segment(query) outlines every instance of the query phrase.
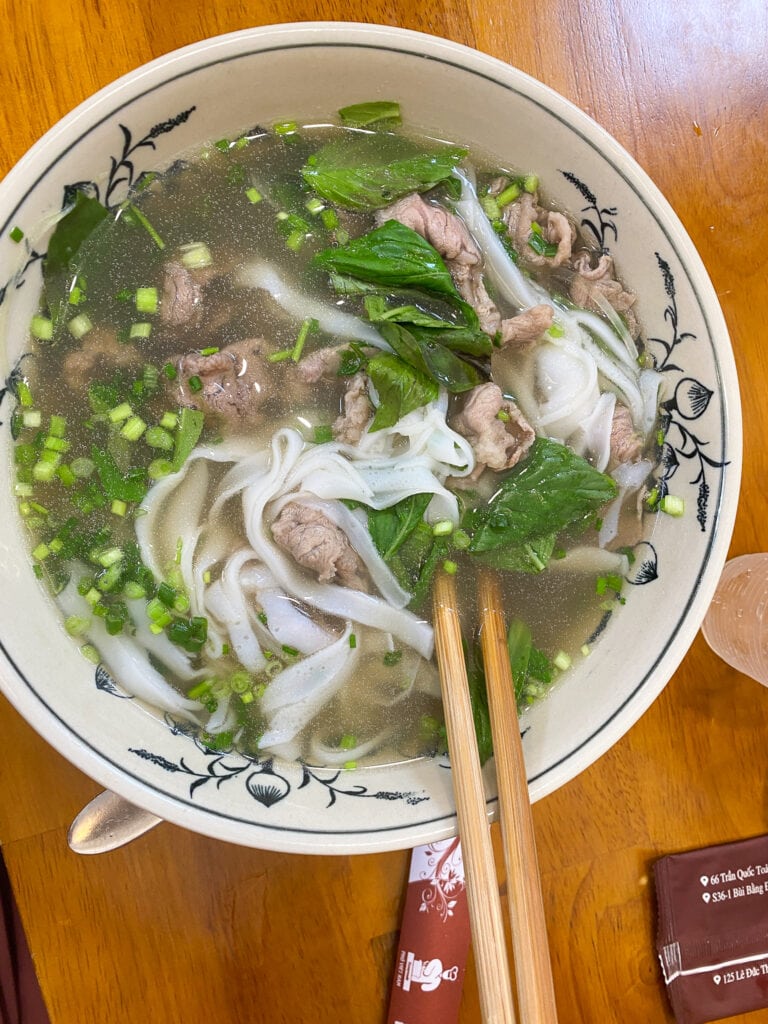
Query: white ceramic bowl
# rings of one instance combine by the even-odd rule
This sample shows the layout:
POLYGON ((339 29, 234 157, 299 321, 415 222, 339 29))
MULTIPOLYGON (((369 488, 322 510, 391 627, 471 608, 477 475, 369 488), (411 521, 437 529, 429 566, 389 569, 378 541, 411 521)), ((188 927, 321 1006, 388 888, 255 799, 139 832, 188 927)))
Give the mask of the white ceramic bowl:
MULTIPOLYGON (((696 634, 724 563, 737 505, 741 451, 740 405, 733 358, 722 314, 702 263, 674 212, 633 159, 588 116, 546 87, 496 59, 444 40, 389 27, 333 23, 261 27, 201 42, 149 63, 96 94, 51 129, 0 184, 0 269, 3 378, 13 369, 24 347, 25 327, 34 311, 50 214, 60 210, 65 186, 85 180, 105 190, 117 180, 169 164, 179 152, 259 123, 324 118, 346 104, 377 98, 398 99, 411 123, 490 152, 511 165, 535 169, 556 202, 573 211, 598 241, 609 244, 624 278, 637 291, 645 336, 668 382, 666 470, 687 507, 683 519, 661 516, 652 522, 632 572, 629 601, 594 649, 527 717, 524 747, 532 799, 553 792, 600 756, 640 717, 667 682, 696 634), (20 244, 9 237, 16 224, 27 233, 20 244)), ((298 852, 343 853, 403 848, 449 835, 455 828, 450 771, 445 760, 423 760, 393 768, 336 773, 212 753, 118 694, 83 658, 64 632, 55 607, 30 572, 30 556, 11 487, 10 397, 6 394, 0 434, 0 537, 4 582, 0 595, 0 642, 3 692, 23 716, 63 755, 97 781, 171 821, 207 835, 256 847, 298 852)), ((496 804, 488 766, 489 807, 496 804)))

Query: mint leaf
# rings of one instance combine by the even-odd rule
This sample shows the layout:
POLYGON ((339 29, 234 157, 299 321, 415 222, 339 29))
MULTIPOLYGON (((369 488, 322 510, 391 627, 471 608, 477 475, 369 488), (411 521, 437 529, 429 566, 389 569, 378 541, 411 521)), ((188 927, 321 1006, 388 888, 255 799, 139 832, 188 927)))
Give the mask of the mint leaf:
POLYGON ((536 542, 583 521, 616 496, 618 487, 611 477, 597 471, 589 463, 562 444, 540 437, 534 443, 527 458, 506 475, 491 502, 468 513, 462 525, 472 536, 470 552, 482 552, 536 542))

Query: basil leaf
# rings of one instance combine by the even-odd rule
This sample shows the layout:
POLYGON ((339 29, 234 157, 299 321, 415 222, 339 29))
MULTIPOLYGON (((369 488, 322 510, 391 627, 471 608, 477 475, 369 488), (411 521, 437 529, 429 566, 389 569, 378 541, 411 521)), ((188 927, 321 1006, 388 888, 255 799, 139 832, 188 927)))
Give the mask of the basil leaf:
POLYGON ((367 371, 379 398, 379 404, 370 427, 371 432, 391 426, 408 413, 438 398, 438 388, 435 382, 419 370, 392 354, 382 353, 369 361, 367 371))
POLYGON ((343 124, 352 127, 366 127, 384 121, 390 122, 394 125, 400 123, 401 119, 400 103, 392 101, 371 101, 347 106, 337 111, 343 124))
POLYGON ((551 534, 541 538, 537 538, 520 545, 501 545, 489 551, 478 553, 477 558, 484 563, 495 568, 532 574, 537 574, 545 569, 554 551, 557 534, 551 534))
POLYGON ((595 470, 589 463, 562 444, 540 437, 534 443, 527 457, 505 477, 491 502, 466 514, 463 526, 472 536, 470 552, 483 552, 503 546, 519 546, 560 531, 583 520, 617 495, 617 485, 612 478, 595 470))
POLYGON ((427 335, 415 333, 396 323, 384 323, 379 325, 378 330, 400 358, 452 392, 458 393, 471 389, 485 380, 477 368, 461 359, 454 353, 427 335))
POLYGON ((58 319, 66 300, 75 259, 83 243, 109 215, 109 211, 96 199, 76 190, 74 194, 74 203, 58 223, 49 241, 43 268, 44 290, 48 307, 54 320, 58 319))
POLYGON ((379 553, 386 562, 390 561, 423 519, 426 509, 432 498, 432 493, 413 495, 401 500, 391 507, 380 510, 368 509, 368 530, 379 553))
POLYGON ((181 411, 177 432, 173 457, 171 461, 172 471, 176 472, 181 468, 197 443, 204 425, 204 415, 202 411, 184 407, 181 411))
POLYGON ((315 255, 312 263, 332 274, 355 277, 363 281, 395 289, 414 287, 460 299, 448 269, 437 251, 415 231, 395 220, 389 220, 383 225, 341 246, 328 248, 315 255))
POLYGON ((372 210, 383 208, 408 193, 426 191, 448 178, 467 153, 466 149, 453 146, 435 146, 433 150, 426 151, 401 135, 378 133, 374 134, 354 134, 349 138, 327 144, 311 157, 302 169, 303 178, 312 189, 327 200, 349 209, 372 210))
POLYGON ((107 451, 92 445, 91 454, 103 490, 108 500, 120 500, 128 502, 137 502, 143 498, 147 489, 147 481, 144 469, 138 468, 133 468, 123 473, 112 455, 107 451))
POLYGON ((381 294, 367 294, 364 303, 368 318, 372 323, 393 322, 406 325, 414 336, 435 341, 454 351, 458 351, 477 356, 489 356, 492 352, 493 346, 490 337, 480 329, 473 308, 464 302, 458 304, 466 322, 461 324, 455 320, 448 320, 420 308, 413 303, 390 308, 381 294))
POLYGON ((521 699, 528 671, 528 666, 532 648, 532 637, 530 629, 522 620, 516 619, 510 623, 507 635, 507 645, 516 699, 518 703, 521 699))

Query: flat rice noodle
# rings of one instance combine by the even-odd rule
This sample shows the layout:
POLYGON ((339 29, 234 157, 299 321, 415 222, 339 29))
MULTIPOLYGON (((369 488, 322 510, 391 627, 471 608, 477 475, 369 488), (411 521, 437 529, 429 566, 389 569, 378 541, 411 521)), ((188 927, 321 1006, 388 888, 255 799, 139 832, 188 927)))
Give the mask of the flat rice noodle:
POLYGON ((275 268, 264 262, 256 261, 243 268, 238 277, 238 283, 245 287, 267 291, 281 307, 298 321, 303 321, 307 318, 314 318, 323 332, 338 338, 363 341, 380 349, 390 350, 390 346, 372 326, 361 319, 311 298, 282 279, 275 268))
MULTIPOLYGON (((200 703, 184 697, 150 664, 142 647, 134 639, 122 634, 113 637, 108 633, 103 618, 92 615, 88 636, 98 650, 101 658, 118 684, 129 694, 159 709, 198 723, 198 715, 202 708, 200 703)), ((66 615, 83 615, 83 600, 77 592, 76 584, 71 580, 63 591, 58 595, 57 600, 66 615)))
POLYGON ((568 440, 569 445, 580 455, 584 457, 591 456, 594 467, 600 472, 604 472, 609 463, 611 451, 611 435, 617 396, 610 392, 604 392, 599 398, 594 408, 568 440))
POLYGON ((623 575, 629 570, 629 561, 627 555, 620 552, 592 546, 579 546, 568 551, 563 558, 552 558, 548 563, 548 571, 557 572, 572 572, 590 575, 612 574, 623 575))
POLYGON ((352 673, 359 659, 359 649, 350 647, 349 640, 353 625, 348 622, 342 636, 335 642, 291 666, 272 679, 262 699, 261 710, 267 717, 268 725, 260 740, 260 749, 268 750, 274 745, 281 745, 293 740, 329 701, 352 673))
POLYGON ((594 408, 600 397, 597 368, 593 360, 578 346, 547 343, 538 347, 536 367, 537 391, 546 396, 539 406, 539 411, 534 424, 538 431, 564 441, 579 427, 594 408))
POLYGON ((621 510, 627 497, 641 488, 647 479, 653 468, 649 460, 639 460, 638 462, 623 464, 617 467, 611 474, 620 489, 618 495, 603 513, 601 526, 598 536, 599 547, 606 547, 618 534, 619 521, 621 510))
POLYGON ((299 608, 293 599, 280 589, 263 589, 257 591, 255 596, 267 619, 267 629, 278 644, 294 648, 304 655, 310 655, 327 646, 334 641, 334 636, 325 630, 299 608))
POLYGON ((310 744, 310 756, 312 765, 320 767, 341 767, 350 762, 357 762, 368 754, 380 748, 395 731, 391 727, 382 731, 376 736, 360 743, 351 748, 341 749, 325 743, 314 737, 310 744))

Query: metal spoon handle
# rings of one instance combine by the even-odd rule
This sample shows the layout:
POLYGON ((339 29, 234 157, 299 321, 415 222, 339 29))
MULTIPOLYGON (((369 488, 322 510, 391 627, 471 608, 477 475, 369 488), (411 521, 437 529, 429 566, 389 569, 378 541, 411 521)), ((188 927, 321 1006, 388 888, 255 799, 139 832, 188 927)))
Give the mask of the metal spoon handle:
POLYGON ((128 843, 160 823, 163 819, 131 803, 115 793, 108 790, 101 793, 87 804, 74 819, 68 832, 68 846, 78 854, 96 854, 110 851, 128 843))

